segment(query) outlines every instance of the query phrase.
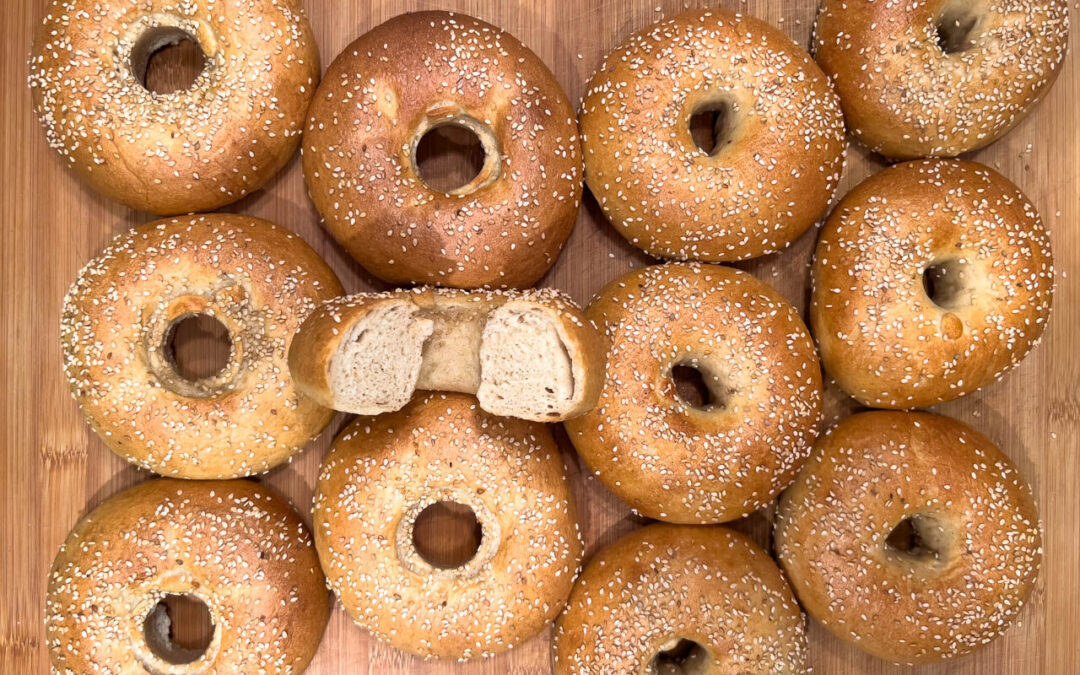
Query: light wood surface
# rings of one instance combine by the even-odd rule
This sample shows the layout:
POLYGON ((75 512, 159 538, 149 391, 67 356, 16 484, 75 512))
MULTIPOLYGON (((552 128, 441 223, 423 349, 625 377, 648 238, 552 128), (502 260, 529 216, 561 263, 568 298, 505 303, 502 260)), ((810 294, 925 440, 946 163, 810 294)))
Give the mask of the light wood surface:
MULTIPOLYGON (((78 517, 114 493, 148 476, 109 453, 84 423, 70 395, 60 365, 58 326, 61 300, 78 269, 120 231, 151 218, 106 201, 83 187, 48 147, 32 113, 26 77, 30 35, 44 13, 45 0, 5 0, 3 7, 2 73, 4 97, 0 107, 2 258, 0 265, 0 477, 0 673, 46 673, 48 657, 42 634, 46 572, 56 549, 78 517)), ((964 420, 990 436, 1016 461, 1036 489, 1046 530, 1046 558, 1041 579, 1018 624, 1002 639, 977 654, 920 673, 1080 673, 1080 457, 1077 446, 1080 421, 1080 195, 1080 68, 1074 51, 1053 91, 1031 116, 1004 139, 972 156, 1011 177, 1036 204, 1052 233, 1058 273, 1054 315, 1042 345, 1006 380, 964 400, 936 407, 939 412, 964 420)), ((496 23, 522 39, 553 69, 573 101, 579 100, 586 81, 605 53, 633 32, 689 4, 664 0, 511 0, 419 2, 400 0, 305 0, 325 65, 356 36, 383 20, 409 9, 455 8, 496 23)), ((475 664, 423 663, 376 642, 352 623, 336 609, 310 673, 549 673, 549 634, 545 633, 509 654, 475 664)), ((570 243, 542 284, 563 288, 584 304, 606 281, 647 260, 619 239, 587 197, 570 243)), ((329 260, 350 292, 372 288, 371 280, 320 227, 304 186, 298 157, 264 189, 228 209, 267 218, 297 231, 329 260)), ((642 523, 583 470, 558 430, 575 486, 588 553, 642 523)), ((806 304, 808 263, 816 234, 810 232, 785 252, 741 265, 775 287, 801 308, 806 304)), ((261 479, 276 486, 307 514, 319 462, 345 418, 340 417, 304 454, 261 479)), ((811 652, 816 673, 889 673, 905 670, 861 655, 810 622, 811 652)), ((816 4, 815 0, 720 2, 763 18, 807 46, 816 4)), ((853 145, 841 192, 884 164, 853 145)), ((737 525, 767 544, 768 513, 758 513, 737 525)), ((826 412, 832 421, 854 409, 848 399, 831 387, 826 412)))

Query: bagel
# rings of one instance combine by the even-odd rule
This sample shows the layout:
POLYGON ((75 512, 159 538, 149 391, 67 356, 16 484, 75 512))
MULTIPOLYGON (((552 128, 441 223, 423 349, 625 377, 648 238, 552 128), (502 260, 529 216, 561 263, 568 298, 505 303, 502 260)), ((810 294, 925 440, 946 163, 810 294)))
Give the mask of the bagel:
POLYGON ((288 501, 266 488, 250 481, 191 482, 154 478, 109 499, 80 520, 60 548, 50 571, 45 609, 47 644, 56 673, 150 673, 154 675, 195 675, 203 673, 301 673, 317 652, 330 613, 331 603, 308 529, 288 501), (169 602, 180 597, 203 609, 213 627, 204 648, 186 647, 173 639, 169 602))
POLYGON ((877 657, 901 663, 929 663, 966 654, 1000 636, 1016 616, 1033 589, 1041 559, 1041 531, 1032 492, 1013 464, 988 438, 959 422, 927 413, 873 411, 850 416, 822 437, 794 484, 782 496, 777 513, 774 538, 777 554, 804 609, 838 637, 877 657))
POLYGON ((842 103, 845 118, 852 133, 870 149, 892 159, 955 156, 990 144, 1022 120, 1054 83, 1068 48, 1068 13, 1066 0, 1013 1, 1009 0, 895 0, 888 2, 850 2, 846 0, 823 0, 815 26, 814 53, 817 61, 834 82, 842 103))
POLYGON ((598 332, 568 297, 556 291, 502 292, 471 292, 431 289, 413 289, 380 294, 361 294, 332 299, 308 316, 294 338, 288 355, 292 377, 301 391, 323 406, 351 413, 373 415, 401 409, 418 389, 462 392, 477 395, 481 409, 493 414, 547 422, 558 421, 582 414, 595 404, 603 379, 602 348, 598 332))
POLYGON ((307 108, 319 78, 318 51, 300 0, 211 0, 197 3, 174 0, 147 0, 103 3, 98 0, 53 0, 34 38, 29 79, 35 109, 50 144, 82 179, 103 195, 138 210, 167 215, 215 210, 260 188, 288 162, 298 146, 307 108), (194 41, 203 52, 205 67, 189 88, 159 95, 145 86, 146 67, 153 52, 181 41, 194 41))
POLYGON ((634 270, 609 283, 594 299, 585 313, 604 332, 607 351, 605 383, 596 406, 588 413, 565 423, 569 437, 583 460, 612 492, 644 516, 677 523, 718 523, 744 516, 774 499, 791 480, 809 452, 821 423, 822 381, 814 345, 796 310, 771 288, 746 273, 725 266, 671 263, 634 270))
POLYGON ((632 244, 657 257, 711 261, 741 260, 779 251, 803 234, 826 210, 843 171, 846 142, 840 104, 826 77, 805 51, 782 32, 752 17, 715 10, 693 10, 660 22, 636 34, 608 55, 589 83, 581 108, 580 122, 584 149, 586 182, 612 225, 632 244), (702 147, 690 131, 698 116, 711 119, 710 140, 702 147))
POLYGON ((964 396, 990 383, 1019 363, 1039 341, 1050 315, 1054 283, 1051 243, 1035 208, 1011 181, 989 168, 969 161, 925 160, 895 165, 865 180, 844 197, 821 230, 813 264, 810 317, 825 369, 847 393, 864 405, 881 408, 922 407, 964 396))
POLYGON ((374 417, 358 417, 335 441, 322 467, 316 489, 314 512, 315 541, 330 586, 352 618, 361 626, 398 649, 426 657, 476 659, 510 649, 541 631, 562 609, 580 564, 582 544, 562 460, 549 430, 542 424, 492 416, 479 409, 474 399, 463 394, 427 394, 416 398, 400 411, 374 417), (450 566, 424 556, 414 535, 422 513, 434 504, 448 502, 472 511, 482 534, 472 559, 450 566))
POLYGON ((552 266, 572 228, 579 208, 582 178, 580 148, 574 111, 554 76, 533 52, 499 28, 465 15, 442 12, 421 12, 400 15, 370 30, 347 47, 331 64, 311 106, 303 151, 305 175, 311 197, 331 234, 371 273, 391 283, 424 283, 465 288, 531 286, 552 266), (463 129, 481 142, 484 162, 473 180, 449 192, 429 185, 420 174, 417 152, 421 141, 431 130, 448 126, 463 129))
POLYGON ((572 592, 566 608, 556 622, 554 642, 554 672, 558 675, 605 675, 609 673, 635 673, 663 675, 721 673, 752 673, 799 674, 807 672, 807 643, 803 616, 788 585, 769 556, 748 538, 725 528, 654 524, 628 534, 595 554, 586 566, 572 592))
POLYGON ((334 413, 296 391, 288 372, 287 355, 292 336, 304 317, 321 302, 344 292, 333 272, 301 238, 271 223, 246 216, 208 214, 152 222, 121 234, 96 258, 84 267, 65 298, 60 332, 65 370, 74 395, 90 425, 114 453, 156 473, 184 478, 231 478, 266 471, 297 453, 328 424, 334 413), (212 317, 228 331, 231 345, 227 362, 217 373, 193 380, 180 369, 169 346, 179 325, 195 316, 212 317))

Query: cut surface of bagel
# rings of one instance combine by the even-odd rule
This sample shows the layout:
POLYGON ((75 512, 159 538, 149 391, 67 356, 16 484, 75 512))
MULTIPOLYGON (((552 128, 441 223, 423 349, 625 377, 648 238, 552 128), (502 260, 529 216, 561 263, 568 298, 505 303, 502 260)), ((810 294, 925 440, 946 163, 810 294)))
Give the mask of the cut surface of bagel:
POLYGON ((438 289, 422 289, 381 294, 360 294, 337 299, 323 305, 299 328, 290 355, 290 369, 303 391, 331 408, 357 414, 372 415, 401 409, 417 390, 461 392, 477 395, 481 408, 489 413, 538 421, 559 421, 585 413, 595 404, 603 375, 599 335, 577 307, 560 293, 547 290, 523 292, 467 292, 438 289))

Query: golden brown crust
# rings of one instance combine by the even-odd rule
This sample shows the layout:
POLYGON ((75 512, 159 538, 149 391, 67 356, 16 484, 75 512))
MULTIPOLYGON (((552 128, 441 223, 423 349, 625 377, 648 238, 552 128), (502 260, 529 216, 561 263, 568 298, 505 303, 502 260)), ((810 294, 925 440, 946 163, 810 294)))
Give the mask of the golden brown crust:
POLYGON ((399 412, 356 419, 335 442, 321 469, 314 505, 315 540, 330 585, 354 621, 397 648, 427 657, 473 659, 510 649, 543 629, 562 608, 578 570, 582 548, 572 500, 558 448, 545 425, 485 414, 471 397, 458 394, 429 394, 417 398, 399 412), (438 571, 422 559, 411 544, 411 521, 424 506, 445 499, 470 506, 484 530, 478 554, 463 567, 438 571))
POLYGON ((608 56, 591 81, 582 104, 580 121, 585 153, 586 181, 612 224, 630 242, 657 257, 714 261, 745 259, 780 250, 808 229, 825 212, 843 170, 846 141, 839 101, 827 79, 807 53, 782 32, 755 18, 716 10, 692 10, 638 32, 608 56), (717 104, 727 105, 725 146, 708 154, 697 146, 690 133, 690 119, 701 108, 717 104))
POLYGON ((164 215, 215 210, 261 187, 286 164, 298 146, 306 111, 319 77, 319 57, 312 33, 299 0, 208 0, 196 3, 167 0, 103 3, 96 0, 53 0, 35 36, 29 80, 36 111, 50 142, 72 168, 97 191, 132 208, 164 215), (141 35, 161 31, 185 32, 198 42, 206 58, 206 67, 190 89, 155 95, 140 84, 131 62, 141 35))
POLYGON ((823 0, 815 26, 814 56, 833 81, 841 99, 848 128, 869 148, 891 158, 908 159, 931 156, 953 156, 990 144, 1023 119, 1054 83, 1068 48, 1068 17, 1066 0, 899 0, 880 2, 823 0), (948 30, 966 27, 973 21, 975 26, 961 51, 947 54, 939 43, 939 22, 948 30))
POLYGON ((128 460, 161 474, 187 478, 230 478, 264 471, 296 454, 327 425, 333 413, 296 391, 288 374, 287 355, 291 338, 303 318, 319 303, 343 291, 333 272, 299 236, 263 220, 237 215, 209 214, 151 222, 119 235, 100 255, 85 266, 65 298, 61 329, 64 364, 72 390, 89 423, 113 451, 128 460), (164 349, 171 325, 190 314, 210 314, 228 329, 233 346, 229 361, 220 373, 194 382, 180 376, 164 349))
POLYGON ((642 514, 670 522, 719 523, 745 515, 770 501, 792 480, 816 437, 821 419, 821 375, 812 341, 796 310, 771 288, 744 272, 723 266, 673 263, 635 270, 613 281, 596 296, 585 313, 604 331, 607 344, 606 381, 595 409, 564 424, 579 454, 607 487, 642 514), (677 365, 695 366, 704 377, 714 401, 711 408, 697 409, 678 396, 670 371, 677 365))
POLYGON ((842 199, 822 229, 815 254, 810 319, 826 371, 850 394, 864 405, 886 408, 914 408, 954 399, 985 386, 1019 363, 1037 343, 1050 316, 1054 277, 1050 241, 1034 207, 1013 183, 984 165, 957 160, 924 160, 895 165, 865 180, 842 199), (923 276, 927 270, 935 282, 932 300, 923 276), (943 276, 934 275, 934 268, 947 271, 943 276))
POLYGON ((304 671, 317 649, 330 613, 330 599, 308 529, 286 499, 252 481, 184 481, 154 478, 113 497, 79 520, 56 556, 50 573, 46 606, 47 641, 55 671, 62 673, 194 673, 298 673, 304 671), (143 630, 143 619, 166 594, 193 595, 208 606, 216 634, 203 658, 187 666, 172 666, 153 654, 143 630))
POLYGON ((904 663, 932 662, 968 653, 1005 632, 1034 586, 1041 558, 1041 530, 1031 490, 1010 460, 988 439, 960 422, 931 414, 875 411, 851 416, 822 437, 795 482, 781 497, 774 536, 778 555, 804 608, 836 635, 881 658, 904 663), (885 541, 893 529, 907 518, 919 523, 922 550, 905 553, 885 541))
POLYGON ((552 266, 573 226, 580 202, 582 171, 577 126, 573 110, 556 79, 543 63, 516 39, 492 25, 464 15, 441 12, 421 12, 396 16, 357 39, 332 63, 312 105, 303 150, 305 174, 311 195, 329 230, 362 265, 378 277, 394 283, 424 283, 465 288, 531 286, 552 266), (478 178, 451 195, 429 187, 419 178, 412 155, 423 130, 454 120, 478 126, 488 159, 478 178))
MULTIPOLYGON (((495 309, 510 302, 523 303, 543 308, 558 322, 560 337, 573 362, 575 404, 557 416, 538 412, 534 421, 557 422, 584 414, 595 405, 603 383, 602 340, 596 327, 567 295, 552 289, 538 289, 523 291, 469 291, 428 287, 420 287, 380 293, 362 293, 338 297, 323 303, 304 320, 294 338, 289 351, 289 368, 299 390, 323 406, 340 409, 330 383, 331 362, 351 326, 386 302, 401 300, 413 303, 429 317, 437 313, 450 314, 465 310, 469 320, 482 324, 495 309)), ((476 389, 464 388, 454 390, 463 393, 476 394, 476 389)))
POLYGON ((804 619, 792 591, 769 556, 746 537, 725 528, 655 524, 630 533, 600 551, 589 561, 574 587, 566 608, 556 623, 554 643, 554 673, 584 675, 668 673, 649 665, 656 654, 678 639, 691 640, 707 651, 694 657, 701 670, 686 670, 704 675, 747 673, 806 673, 807 647, 804 619))

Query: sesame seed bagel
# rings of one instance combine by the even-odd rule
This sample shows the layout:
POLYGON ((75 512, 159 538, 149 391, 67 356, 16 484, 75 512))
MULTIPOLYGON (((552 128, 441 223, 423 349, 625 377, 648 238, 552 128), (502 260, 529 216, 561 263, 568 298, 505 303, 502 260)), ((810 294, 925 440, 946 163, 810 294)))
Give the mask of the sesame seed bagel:
POLYGON ((310 193, 331 234, 371 273, 392 283, 423 283, 464 288, 531 286, 552 266, 571 230, 579 207, 582 180, 580 148, 574 111, 554 76, 532 51, 501 29, 468 16, 443 12, 421 12, 400 15, 372 29, 348 46, 331 64, 312 104, 303 149, 304 169, 310 193), (484 163, 473 180, 449 192, 429 186, 420 175, 417 150, 427 132, 447 125, 466 128, 483 145, 484 163))
POLYGON ((965 654, 995 639, 1006 630, 1033 589, 1041 559, 1041 531, 1032 492, 1013 464, 989 439, 957 421, 926 413, 872 411, 851 416, 823 436, 793 485, 783 494, 778 509, 774 537, 777 554, 804 608, 837 636, 880 658, 903 663, 928 663, 965 654))
POLYGON ((318 51, 300 0, 130 0, 107 2, 96 0, 53 0, 33 42, 29 80, 35 108, 49 142, 75 171, 97 191, 132 208, 164 215, 215 210, 261 187, 286 164, 298 146, 306 112, 319 76, 318 51), (153 52, 184 40, 196 42, 204 55, 205 67, 189 88, 162 94, 151 92, 143 82, 153 52))
POLYGON ((246 216, 209 214, 151 222, 117 236, 99 257, 87 263, 65 297, 61 327, 64 366, 74 395, 89 423, 111 450, 129 461, 161 474, 185 478, 229 478, 263 472, 295 455, 330 422, 333 412, 296 391, 289 374, 286 354, 297 327, 317 304, 343 292, 334 273, 300 237, 268 222, 246 216), (217 373, 193 381, 180 372, 170 347, 177 325, 194 316, 211 316, 227 330, 232 344, 227 362, 217 373))
POLYGON ((556 626, 554 642, 555 674, 602 675, 621 672, 630 675, 712 675, 744 673, 800 674, 807 672, 805 622, 792 591, 769 556, 747 537, 722 527, 654 524, 628 534, 597 553, 585 567, 556 626))
POLYGON ((957 398, 989 384, 1020 362, 1040 339, 1051 311, 1054 277, 1050 241, 1034 207, 1013 183, 988 167, 971 162, 951 160, 924 160, 895 165, 863 181, 842 200, 821 230, 813 265, 810 317, 826 371, 861 404, 881 408, 915 408, 957 398))
POLYGON ((585 156, 585 180, 611 223, 632 244, 657 257, 711 261, 741 260, 781 250, 804 232, 825 212, 843 170, 846 142, 840 103, 824 74, 805 51, 782 32, 755 18, 716 10, 694 10, 663 21, 635 34, 610 54, 592 78, 582 104, 580 120, 585 156), (700 147, 691 133, 692 117, 704 113, 712 115, 712 148, 700 147))
POLYGON ((179 675, 210 673, 302 673, 316 652, 329 617, 330 599, 308 529, 286 499, 250 480, 190 482, 154 478, 107 500, 77 523, 58 552, 50 572, 45 610, 48 645, 55 673, 85 673, 179 675), (186 647, 173 639, 168 601, 179 595, 206 608, 213 631, 204 650, 186 647))
POLYGON ((647 517, 678 523, 718 523, 741 517, 773 500, 792 479, 808 453, 820 427, 822 390, 820 369, 813 343, 795 308, 771 288, 746 273, 724 266, 671 263, 634 270, 606 285, 585 312, 604 332, 607 349, 606 379, 598 403, 589 413, 564 423, 576 450, 597 476, 615 494, 647 517))
POLYGON ((305 319, 289 347, 289 366, 298 388, 323 406, 367 416, 397 410, 407 404, 416 390, 461 392, 475 395, 481 408, 492 414, 552 423, 582 414, 595 405, 604 378, 600 333, 566 294, 550 289, 519 291, 469 291, 426 287, 413 289, 342 296, 323 303, 305 319))
POLYGON ((891 158, 906 159, 933 156, 954 156, 990 144, 1023 119, 1054 83, 1067 50, 1068 34, 1067 1, 1061 0, 895 0, 888 2, 854 2, 847 0, 823 0, 815 26, 814 52, 816 60, 833 81, 841 99, 847 125, 855 136, 872 150, 891 158))
POLYGON ((356 623, 399 649, 426 657, 466 659, 485 657, 512 648, 541 631, 561 611, 578 570, 583 548, 562 460, 549 430, 540 423, 493 416, 480 410, 474 399, 464 394, 429 394, 418 397, 399 412, 356 419, 335 441, 321 469, 316 491, 314 513, 316 545, 331 588, 356 623), (421 515, 429 506, 450 501, 473 512, 482 533, 478 549, 469 561, 452 566, 430 561, 420 550, 414 534, 421 515))

